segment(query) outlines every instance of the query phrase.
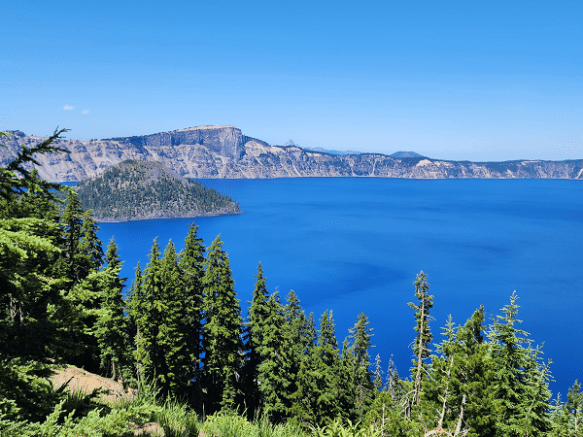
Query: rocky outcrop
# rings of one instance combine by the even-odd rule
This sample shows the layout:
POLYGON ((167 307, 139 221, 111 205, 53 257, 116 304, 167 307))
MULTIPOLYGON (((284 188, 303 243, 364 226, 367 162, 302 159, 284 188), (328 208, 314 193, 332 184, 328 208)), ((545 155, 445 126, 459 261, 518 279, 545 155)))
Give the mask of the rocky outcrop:
MULTIPOLYGON (((174 131, 142 136, 86 141, 60 139, 55 144, 68 150, 70 154, 56 154, 36 156, 42 166, 38 169, 41 176, 50 181, 79 181, 101 174, 107 169, 125 160, 159 161, 182 176, 193 178, 269 178, 292 177, 380 177, 430 179, 461 178, 544 178, 583 179, 583 160, 559 161, 524 160, 497 162, 444 161, 421 157, 396 157, 375 153, 366 153, 342 155, 305 150, 295 145, 283 146, 272 146, 262 141, 245 136, 238 128, 231 126, 201 126, 174 131)), ((0 164, 4 165, 15 157, 20 144, 30 147, 45 138, 29 136, 20 131, 12 131, 10 136, 2 139, 7 148, 0 148, 0 164)))

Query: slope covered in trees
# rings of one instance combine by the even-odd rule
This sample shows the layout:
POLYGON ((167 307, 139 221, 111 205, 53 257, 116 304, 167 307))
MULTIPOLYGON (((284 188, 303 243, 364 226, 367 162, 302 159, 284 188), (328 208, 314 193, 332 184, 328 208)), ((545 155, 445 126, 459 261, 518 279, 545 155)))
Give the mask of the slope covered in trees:
POLYGON ((78 197, 86 209, 91 209, 97 220, 104 221, 119 221, 155 218, 194 217, 199 216, 239 213, 239 206, 230 198, 197 182, 190 181, 174 173, 158 162, 136 161, 128 160, 111 168, 99 176, 80 182, 77 187, 78 197))
POLYGON ((520 327, 518 298, 514 292, 500 314, 487 325, 483 306, 458 326, 450 319, 438 339, 430 318, 435 298, 430 294, 426 274, 420 272, 412 286, 411 320, 412 366, 409 377, 400 376, 392 363, 368 356, 374 333, 365 314, 355 314, 355 323, 342 343, 338 342, 332 310, 323 312, 317 324, 313 314, 306 315, 293 291, 282 301, 277 291, 270 292, 260 264, 253 298, 246 313, 240 306, 223 243, 218 236, 207 249, 192 224, 180 254, 170 240, 163 251, 154 239, 148 263, 143 270, 140 265, 125 297, 122 292, 127 279, 119 277, 121 264, 114 240, 109 243, 105 252, 96 236, 97 224, 71 189, 62 214, 52 191, 57 188, 21 166, 32 159, 32 154, 57 152, 48 141, 32 151, 23 151, 11 165, 0 169, 0 436, 133 435, 132 426, 157 412, 175 410, 174 419, 159 419, 181 424, 171 435, 198 435, 188 423, 197 421, 195 415, 205 415, 207 421, 199 427, 205 435, 435 436, 578 436, 582 433, 583 394, 576 380, 563 403, 558 397, 552 402, 549 388, 550 362, 541 360, 541 350, 520 327), (138 388, 138 401, 129 404, 101 406, 84 401, 75 402, 48 384, 46 378, 58 363, 71 363, 138 388), (146 412, 144 399, 156 398, 156 391, 166 407, 154 406, 146 412), (244 428, 251 418, 263 418, 253 428, 244 428))

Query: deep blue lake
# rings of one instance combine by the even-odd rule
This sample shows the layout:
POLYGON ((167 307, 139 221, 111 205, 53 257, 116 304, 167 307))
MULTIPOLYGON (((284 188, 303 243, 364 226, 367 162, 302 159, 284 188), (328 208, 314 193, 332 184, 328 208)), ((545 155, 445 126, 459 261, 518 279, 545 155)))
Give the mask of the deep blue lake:
POLYGON ((484 304, 489 318, 499 314, 515 289, 519 297, 521 328, 529 332, 536 345, 544 342, 544 358, 554 360, 551 368, 556 381, 550 385, 554 396, 559 390, 564 396, 576 378, 583 379, 583 182, 567 180, 413 180, 366 178, 299 178, 264 180, 200 180, 206 185, 231 196, 239 203, 244 213, 239 215, 189 219, 154 220, 120 223, 101 223, 100 237, 105 245, 114 234, 124 265, 123 274, 131 284, 138 259, 143 269, 147 262, 153 239, 157 236, 162 250, 170 238, 181 250, 190 222, 195 222, 207 247, 219 233, 230 258, 236 288, 245 315, 254 285, 258 262, 262 262, 269 290, 278 289, 283 298, 292 289, 296 292, 306 313, 314 312, 317 320, 326 309, 332 309, 337 326, 336 334, 341 344, 360 312, 366 313, 374 330, 372 358, 379 353, 385 369, 392 354, 401 377, 408 377, 413 353, 410 345, 415 336, 414 312, 406 304, 415 300, 413 281, 421 269, 427 274, 434 303, 432 329, 435 344, 441 341, 441 329, 450 313, 456 323, 463 324, 480 304, 484 304))

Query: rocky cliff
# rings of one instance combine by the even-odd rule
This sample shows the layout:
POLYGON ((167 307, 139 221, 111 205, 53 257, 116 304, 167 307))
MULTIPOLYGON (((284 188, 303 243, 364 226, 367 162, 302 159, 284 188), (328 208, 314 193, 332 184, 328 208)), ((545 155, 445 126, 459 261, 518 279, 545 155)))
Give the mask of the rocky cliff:
MULTIPOLYGON (((423 157, 406 157, 398 158, 376 153, 364 153, 352 155, 339 155, 305 150, 297 146, 272 146, 262 141, 245 136, 238 128, 231 126, 201 126, 174 131, 142 136, 85 141, 62 139, 55 144, 66 149, 71 153, 38 156, 40 175, 50 181, 80 181, 100 174, 109 168, 125 160, 159 161, 182 176, 193 178, 268 178, 291 177, 380 177, 433 179, 456 178, 546 178, 583 179, 583 160, 557 161, 524 160, 497 162, 442 161, 423 157)), ((20 144, 32 146, 45 138, 29 136, 20 131, 10 131, 10 135, 1 139, 7 148, 0 148, 0 164, 4 165, 15 157, 20 144)))

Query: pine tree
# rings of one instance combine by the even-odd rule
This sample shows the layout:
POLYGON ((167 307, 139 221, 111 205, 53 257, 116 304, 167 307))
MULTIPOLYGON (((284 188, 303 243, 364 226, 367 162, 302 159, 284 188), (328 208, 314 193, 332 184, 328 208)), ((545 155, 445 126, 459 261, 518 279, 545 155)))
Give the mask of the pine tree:
POLYGON ((266 312, 263 327, 263 331, 260 336, 259 353, 261 357, 261 361, 257 369, 257 378, 263 412, 271 422, 280 422, 288 416, 291 405, 291 399, 293 386, 289 376, 291 368, 290 352, 291 346, 290 338, 286 337, 285 324, 285 319, 277 291, 269 297, 266 306, 266 312))
POLYGON ((528 333, 514 326, 522 321, 517 319, 519 307, 517 303, 518 297, 514 291, 510 298, 510 304, 503 308, 504 315, 496 318, 488 334, 492 344, 492 357, 496 372, 493 397, 498 400, 499 406, 496 428, 496 436, 508 437, 521 436, 526 431, 533 436, 541 436, 550 429, 550 397, 547 384, 548 373, 545 367, 540 364, 537 351, 530 348, 532 340, 528 339, 528 333))
MULTIPOLYGON (((202 396, 201 386, 202 358, 202 346, 204 299, 202 280, 204 273, 204 257, 205 247, 202 240, 197 235, 198 227, 191 223, 185 242, 184 248, 180 254, 179 267, 182 273, 182 288, 186 318, 184 327, 188 351, 191 357, 193 372, 193 387, 190 391, 190 397, 195 403, 200 401, 202 396)), ((197 405, 198 409, 202 405, 197 405)))
POLYGON ((78 283, 89 273, 83 270, 83 262, 79 263, 81 254, 79 248, 80 240, 82 235, 83 219, 83 212, 81 204, 75 191, 69 187, 66 202, 66 206, 61 220, 64 227, 63 240, 64 257, 63 259, 65 275, 74 283, 78 283))
POLYGON ((410 371, 414 379, 414 390, 412 402, 413 405, 418 405, 422 394, 422 383, 426 378, 428 366, 426 360, 430 355, 429 345, 433 337, 429 327, 430 311, 433 307, 433 296, 428 294, 429 285, 427 282, 427 275, 421 271, 418 275, 414 283, 415 287, 415 295, 419 302, 416 306, 412 301, 408 305, 416 311, 415 316, 417 322, 415 329, 418 333, 415 340, 413 348, 415 356, 413 363, 414 367, 410 371))
POLYGON ((135 347, 140 351, 139 355, 141 358, 140 369, 141 377, 145 380, 154 380, 159 371, 159 368, 165 360, 163 352, 159 347, 157 340, 160 326, 163 322, 163 315, 166 310, 163 296, 161 270, 160 250, 156 239, 154 239, 151 251, 149 255, 149 262, 144 270, 142 291, 143 295, 141 301, 140 312, 137 316, 135 321, 140 330, 140 334, 135 347))
POLYGON ((179 269, 176 251, 172 241, 169 241, 162 258, 160 268, 160 307, 165 309, 159 316, 161 322, 158 328, 158 334, 156 338, 156 345, 163 359, 158 362, 156 368, 156 375, 164 393, 172 393, 176 395, 183 395, 187 393, 194 377, 193 355, 191 348, 192 343, 189 339, 188 316, 190 312, 185 305, 186 297, 184 293, 181 270, 179 269))
POLYGON ((83 266, 87 273, 91 270, 96 270, 101 268, 103 264, 103 256, 104 256, 101 242, 98 238, 97 233, 100 229, 92 215, 92 211, 88 210, 83 213, 83 221, 80 238, 79 249, 83 257, 83 266))
POLYGON ((371 366, 369 354, 369 350, 372 346, 371 341, 372 333, 372 328, 367 327, 370 322, 364 313, 360 313, 354 326, 349 329, 352 344, 350 352, 354 355, 355 368, 350 371, 354 374, 355 384, 357 412, 358 417, 362 417, 366 413, 366 409, 374 397, 373 391, 372 376, 369 368, 371 366))
POLYGON ((298 391, 294 396, 295 400, 292 409, 294 414, 300 422, 308 424, 322 426, 334 418, 340 417, 346 419, 350 418, 353 412, 351 408, 345 409, 349 402, 345 401, 348 395, 341 387, 342 377, 346 375, 343 370, 337 343, 333 318, 331 312, 325 311, 320 320, 320 328, 318 334, 318 345, 310 349, 302 360, 298 374, 298 391))
POLYGON ((243 329, 240 305, 235 292, 228 256, 222 249, 223 243, 218 235, 209 248, 207 255, 205 274, 203 278, 205 301, 205 321, 203 337, 204 353, 203 386, 207 394, 207 411, 211 412, 220 407, 234 406, 239 377, 242 364, 242 355, 243 345, 241 337, 243 329))
POLYGON ((245 403, 252 418, 257 409, 262 405, 259 389, 259 367, 263 361, 264 357, 260 351, 264 343, 264 335, 269 331, 268 320, 269 311, 268 304, 268 294, 266 286, 266 279, 263 275, 261 263, 259 263, 256 278, 257 279, 250 304, 247 326, 245 330, 246 336, 246 348, 248 352, 244 372, 244 383, 245 403))
POLYGON ((129 350, 129 345, 127 320, 123 313, 125 305, 122 294, 124 286, 125 278, 120 278, 119 276, 123 263, 119 260, 117 244, 116 246, 113 236, 107 248, 106 257, 107 265, 103 272, 101 283, 101 310, 97 319, 95 332, 100 350, 101 362, 101 368, 111 375, 112 379, 116 381, 121 372, 121 366, 127 365, 129 350))
POLYGON ((145 307, 144 309, 145 302, 143 290, 143 279, 139 261, 137 263, 135 278, 129 293, 127 304, 127 311, 129 315, 129 330, 132 343, 135 366, 135 376, 139 387, 142 387, 143 377, 143 357, 144 353, 142 337, 144 317, 145 307))
POLYGON ((198 227, 191 223, 180 257, 179 266, 182 271, 183 279, 184 304, 186 311, 188 336, 187 337, 189 350, 192 355, 192 360, 194 368, 194 378, 199 384, 201 377, 202 335, 203 329, 202 325, 204 298, 202 280, 204 276, 204 264, 205 260, 204 256, 205 248, 202 239, 197 236, 198 227))

